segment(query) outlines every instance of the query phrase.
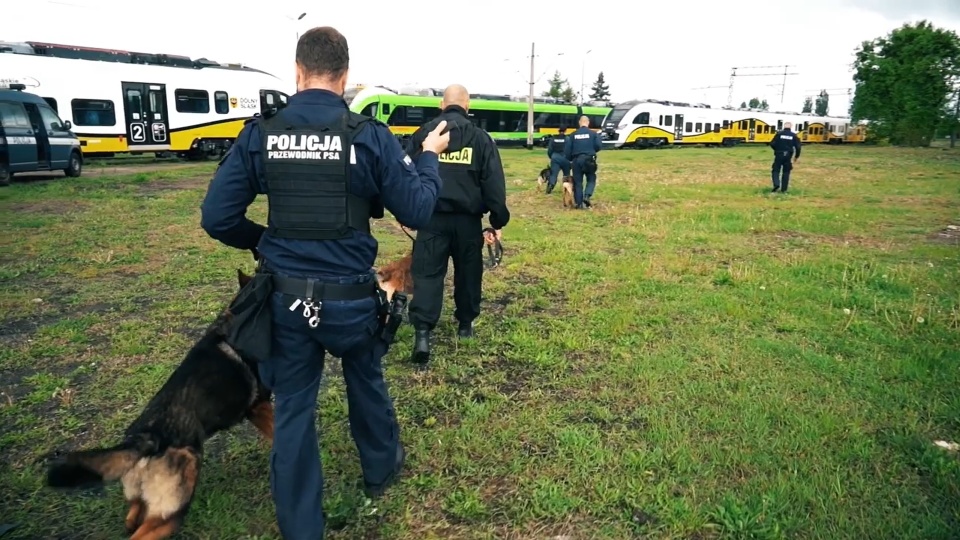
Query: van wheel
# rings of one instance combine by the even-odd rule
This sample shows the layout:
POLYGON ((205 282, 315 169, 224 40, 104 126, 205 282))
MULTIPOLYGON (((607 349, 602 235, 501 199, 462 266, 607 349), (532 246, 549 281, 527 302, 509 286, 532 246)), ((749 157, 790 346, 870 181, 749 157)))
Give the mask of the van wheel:
POLYGON ((82 159, 78 151, 73 151, 70 156, 69 165, 64 171, 67 177, 80 177, 82 172, 82 159))
POLYGON ((3 164, 0 164, 0 187, 4 187, 9 186, 12 176, 7 166, 3 164))

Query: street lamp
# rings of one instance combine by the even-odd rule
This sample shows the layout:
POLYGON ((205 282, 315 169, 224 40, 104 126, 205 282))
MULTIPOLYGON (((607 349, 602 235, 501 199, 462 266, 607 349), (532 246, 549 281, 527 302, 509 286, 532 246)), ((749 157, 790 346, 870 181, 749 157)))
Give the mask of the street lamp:
MULTIPOLYGON (((296 22, 302 20, 307 14, 308 13, 304 12, 294 19, 293 17, 289 16, 285 16, 287 19, 295 23, 296 22)), ((297 42, 299 39, 299 30, 297 30, 296 35, 297 42)))
POLYGON ((583 55, 581 76, 580 99, 580 105, 583 106, 583 95, 585 84, 585 68, 586 56, 592 52, 592 50, 587 50, 583 55))

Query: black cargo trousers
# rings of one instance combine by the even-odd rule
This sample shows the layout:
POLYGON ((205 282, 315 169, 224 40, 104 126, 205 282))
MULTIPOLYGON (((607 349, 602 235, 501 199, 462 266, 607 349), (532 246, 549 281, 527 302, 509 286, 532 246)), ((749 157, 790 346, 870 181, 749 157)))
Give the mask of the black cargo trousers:
POLYGON ((414 284, 413 297, 409 306, 409 320, 415 329, 432 330, 438 323, 442 310, 444 282, 448 267, 448 258, 452 258, 454 269, 454 285, 455 317, 462 324, 470 323, 479 316, 481 303, 483 264, 482 253, 483 245, 482 216, 476 215, 449 213, 434 213, 429 226, 418 230, 413 250, 412 273, 414 284))

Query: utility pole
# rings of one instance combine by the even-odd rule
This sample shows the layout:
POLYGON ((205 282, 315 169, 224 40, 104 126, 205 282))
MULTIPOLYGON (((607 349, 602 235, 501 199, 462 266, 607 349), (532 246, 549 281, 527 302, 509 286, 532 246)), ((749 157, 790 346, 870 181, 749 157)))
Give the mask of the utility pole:
POLYGON ((533 149, 534 116, 534 96, 535 76, 534 72, 535 52, 535 43, 531 43, 529 85, 528 107, 527 130, 527 145, 528 149, 533 149))
POLYGON ((766 66, 736 67, 732 68, 730 78, 727 105, 728 107, 732 107, 733 101, 733 89, 735 77, 740 76, 778 76, 782 75, 784 77, 781 92, 781 102, 783 102, 785 92, 786 78, 790 75, 799 75, 796 72, 792 73, 788 72, 788 68, 794 66, 788 65, 780 65, 776 66, 766 66), (738 74, 737 69, 761 69, 778 68, 783 66, 784 70, 783 74, 777 73, 745 74, 738 74))

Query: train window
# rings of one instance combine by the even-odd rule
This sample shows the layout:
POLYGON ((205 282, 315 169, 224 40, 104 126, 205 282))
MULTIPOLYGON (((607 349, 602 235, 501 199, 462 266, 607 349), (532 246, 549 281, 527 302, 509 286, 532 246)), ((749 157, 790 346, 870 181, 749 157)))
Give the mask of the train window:
POLYGON ((388 118, 390 114, 391 110, 391 106, 388 104, 382 104, 381 109, 381 114, 383 118, 388 118))
POLYGON ((668 115, 664 116, 664 124, 662 125, 669 127, 673 125, 673 118, 671 115, 668 115))
POLYGON ((650 114, 647 112, 642 112, 634 119, 633 123, 636 124, 648 125, 650 122, 650 114))
POLYGON ((56 99, 47 97, 44 97, 45 102, 55 111, 58 112, 58 107, 56 99))
MULTIPOLYGON (((598 129, 602 128, 603 121, 604 117, 603 115, 587 115, 590 122, 589 127, 592 129, 598 129)), ((576 126, 576 123, 570 124, 576 126)), ((569 116, 573 117, 576 115, 571 115, 569 116)), ((570 127, 570 125, 567 126, 570 127)))
POLYGON ((727 120, 723 120, 722 123, 722 127, 723 129, 727 129, 729 126, 729 121, 727 120))
POLYGON ((227 92, 221 91, 216 91, 214 94, 214 99, 215 109, 216 113, 221 114, 227 114, 229 111, 229 100, 227 92))
POLYGON ((692 132, 693 130, 693 124, 690 122, 686 122, 685 129, 686 132, 692 132))
POLYGON ((423 107, 399 106, 394 108, 393 112, 390 116, 387 124, 391 126, 420 126, 438 116, 441 112, 438 107, 423 107))
POLYGON ((660 115, 659 117, 659 121, 658 125, 663 126, 664 124, 663 115, 660 115))
POLYGON ((749 121, 749 125, 750 129, 755 129, 756 127, 756 120, 752 119, 749 121))
POLYGON ((13 102, 4 102, 0 101, 0 126, 7 128, 11 128, 20 127, 25 128, 30 127, 31 124, 23 108, 19 103, 13 102))
POLYGON ((697 123, 696 122, 694 131, 699 133, 700 132, 702 131, 702 123, 697 123))
POLYGON ((377 102, 373 102, 361 110, 360 114, 373 118, 377 117, 376 116, 377 107, 378 103, 377 102))
POLYGON ((716 133, 720 133, 721 128, 721 124, 719 123, 714 123, 714 127, 713 131, 716 133))
POLYGON ((73 120, 73 124, 80 126, 112 126, 116 125, 116 115, 113 102, 108 100, 72 99, 71 105, 73 120))
POLYGON ((205 114, 210 112, 209 94, 206 90, 178 89, 175 92, 176 108, 177 112, 188 113, 205 114))

